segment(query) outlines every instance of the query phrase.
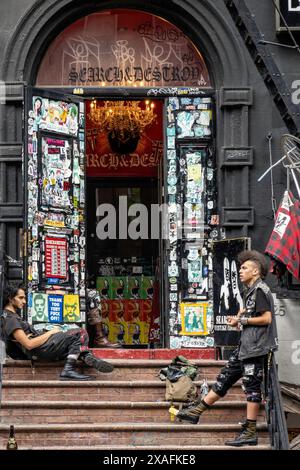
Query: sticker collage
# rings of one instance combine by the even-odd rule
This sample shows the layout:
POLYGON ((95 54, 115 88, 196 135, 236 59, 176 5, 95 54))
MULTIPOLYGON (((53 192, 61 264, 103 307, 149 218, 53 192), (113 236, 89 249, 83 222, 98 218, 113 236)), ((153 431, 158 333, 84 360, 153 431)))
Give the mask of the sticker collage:
POLYGON ((28 119, 27 202, 27 218, 26 249, 28 300, 28 320, 36 324, 37 328, 51 328, 51 324, 61 323, 64 330, 85 322, 85 251, 86 239, 84 218, 85 190, 84 168, 85 166, 84 103, 72 103, 36 96, 32 97, 32 108, 29 112, 28 119))
POLYGON ((214 154, 212 146, 212 100, 208 97, 175 97, 167 99, 167 134, 166 138, 167 148, 167 200, 169 207, 169 237, 168 264, 170 348, 193 347, 214 347, 213 330, 213 302, 211 241, 219 237, 219 218, 216 212, 216 191, 214 154))

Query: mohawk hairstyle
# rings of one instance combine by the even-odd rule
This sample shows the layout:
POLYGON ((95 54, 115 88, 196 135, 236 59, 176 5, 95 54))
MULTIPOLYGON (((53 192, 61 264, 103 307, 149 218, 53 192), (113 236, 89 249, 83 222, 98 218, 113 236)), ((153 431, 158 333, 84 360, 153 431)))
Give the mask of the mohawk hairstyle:
POLYGON ((258 267, 260 272, 261 278, 263 279, 267 276, 268 272, 268 263, 266 257, 261 253, 255 250, 245 250, 240 253, 239 252, 238 259, 239 263, 242 264, 247 261, 251 261, 255 263, 258 267))

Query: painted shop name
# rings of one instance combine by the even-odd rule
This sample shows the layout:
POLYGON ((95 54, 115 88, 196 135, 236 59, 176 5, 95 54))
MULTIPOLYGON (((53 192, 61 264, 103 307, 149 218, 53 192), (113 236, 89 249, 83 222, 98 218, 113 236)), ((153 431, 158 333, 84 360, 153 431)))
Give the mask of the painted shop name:
POLYGON ((105 168, 111 169, 141 167, 156 167, 158 164, 160 158, 159 154, 146 154, 140 155, 136 154, 124 155, 119 155, 108 153, 110 154, 97 155, 99 154, 87 154, 87 167, 92 168, 92 167, 105 168))
POLYGON ((204 86, 208 83, 203 76, 199 67, 195 66, 185 66, 181 68, 177 66, 163 66, 160 68, 156 67, 152 68, 132 67, 120 68, 115 66, 106 68, 98 67, 84 67, 77 70, 73 67, 71 69, 69 73, 69 81, 71 84, 96 83, 94 82, 119 84, 131 82, 144 82, 148 83, 153 82, 158 83, 163 82, 167 83, 184 82, 190 81, 199 86, 204 86))

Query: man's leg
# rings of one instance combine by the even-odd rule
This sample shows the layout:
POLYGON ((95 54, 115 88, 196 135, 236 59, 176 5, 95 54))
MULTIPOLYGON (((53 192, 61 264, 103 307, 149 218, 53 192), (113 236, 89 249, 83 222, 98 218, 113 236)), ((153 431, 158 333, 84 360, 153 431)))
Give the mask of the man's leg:
POLYGON ((65 333, 71 337, 75 337, 76 339, 72 341, 69 351, 69 354, 78 354, 79 359, 80 359, 89 366, 94 368, 99 371, 105 373, 111 373, 114 369, 113 365, 101 359, 96 358, 88 348, 89 338, 86 330, 82 329, 73 329, 65 333))
POLYGON ((242 431, 239 436, 232 440, 226 441, 224 444, 239 447, 245 445, 257 445, 258 442, 256 430, 256 424, 262 398, 261 392, 261 388, 263 377, 263 372, 265 356, 262 356, 253 358, 243 361, 243 384, 247 400, 247 419, 243 426, 242 431))
POLYGON ((80 353, 80 343, 81 345, 79 334, 75 335, 71 335, 64 332, 59 332, 49 338, 49 340, 42 346, 34 350, 34 355, 41 359, 52 360, 54 361, 66 359, 66 362, 60 375, 60 379, 65 380, 90 380, 90 376, 78 373, 75 369, 77 359, 80 353))
MULTIPOLYGON (((193 424, 197 424, 202 413, 211 407, 216 401, 225 396, 227 392, 232 386, 236 382, 242 377, 242 365, 238 358, 238 349, 236 349, 230 357, 226 366, 222 368, 216 379, 216 381, 213 385, 210 391, 196 406, 194 405, 176 413, 177 418, 188 421, 193 424)), ((170 413, 175 414, 173 406, 170 409, 170 413)))

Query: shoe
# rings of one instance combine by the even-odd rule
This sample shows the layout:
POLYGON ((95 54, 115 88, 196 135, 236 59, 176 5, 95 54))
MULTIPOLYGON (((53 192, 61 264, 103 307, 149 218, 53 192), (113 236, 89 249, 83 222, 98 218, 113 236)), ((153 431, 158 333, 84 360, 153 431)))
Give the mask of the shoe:
POLYGON ((256 423, 254 422, 250 422, 250 424, 247 420, 246 425, 242 424, 242 430, 238 436, 232 440, 229 440, 225 441, 225 445, 229 446, 240 447, 246 445, 252 446, 256 446, 258 444, 258 440, 256 430, 256 423))
POLYGON ((114 369, 113 365, 103 360, 97 358, 91 353, 89 352, 81 356, 81 358, 88 366, 92 367, 101 372, 107 373, 111 373, 114 369))
POLYGON ((75 369, 76 363, 76 359, 70 358, 68 358, 62 371, 60 375, 60 380, 80 380, 82 381, 87 380, 91 380, 90 376, 78 373, 75 369))
POLYGON ((174 412, 175 409, 172 406, 169 410, 170 413, 176 416, 178 419, 190 422, 192 424, 197 424, 202 413, 210 407, 207 405, 202 401, 196 405, 197 406, 193 405, 179 411, 177 410, 176 409, 177 413, 174 412))

